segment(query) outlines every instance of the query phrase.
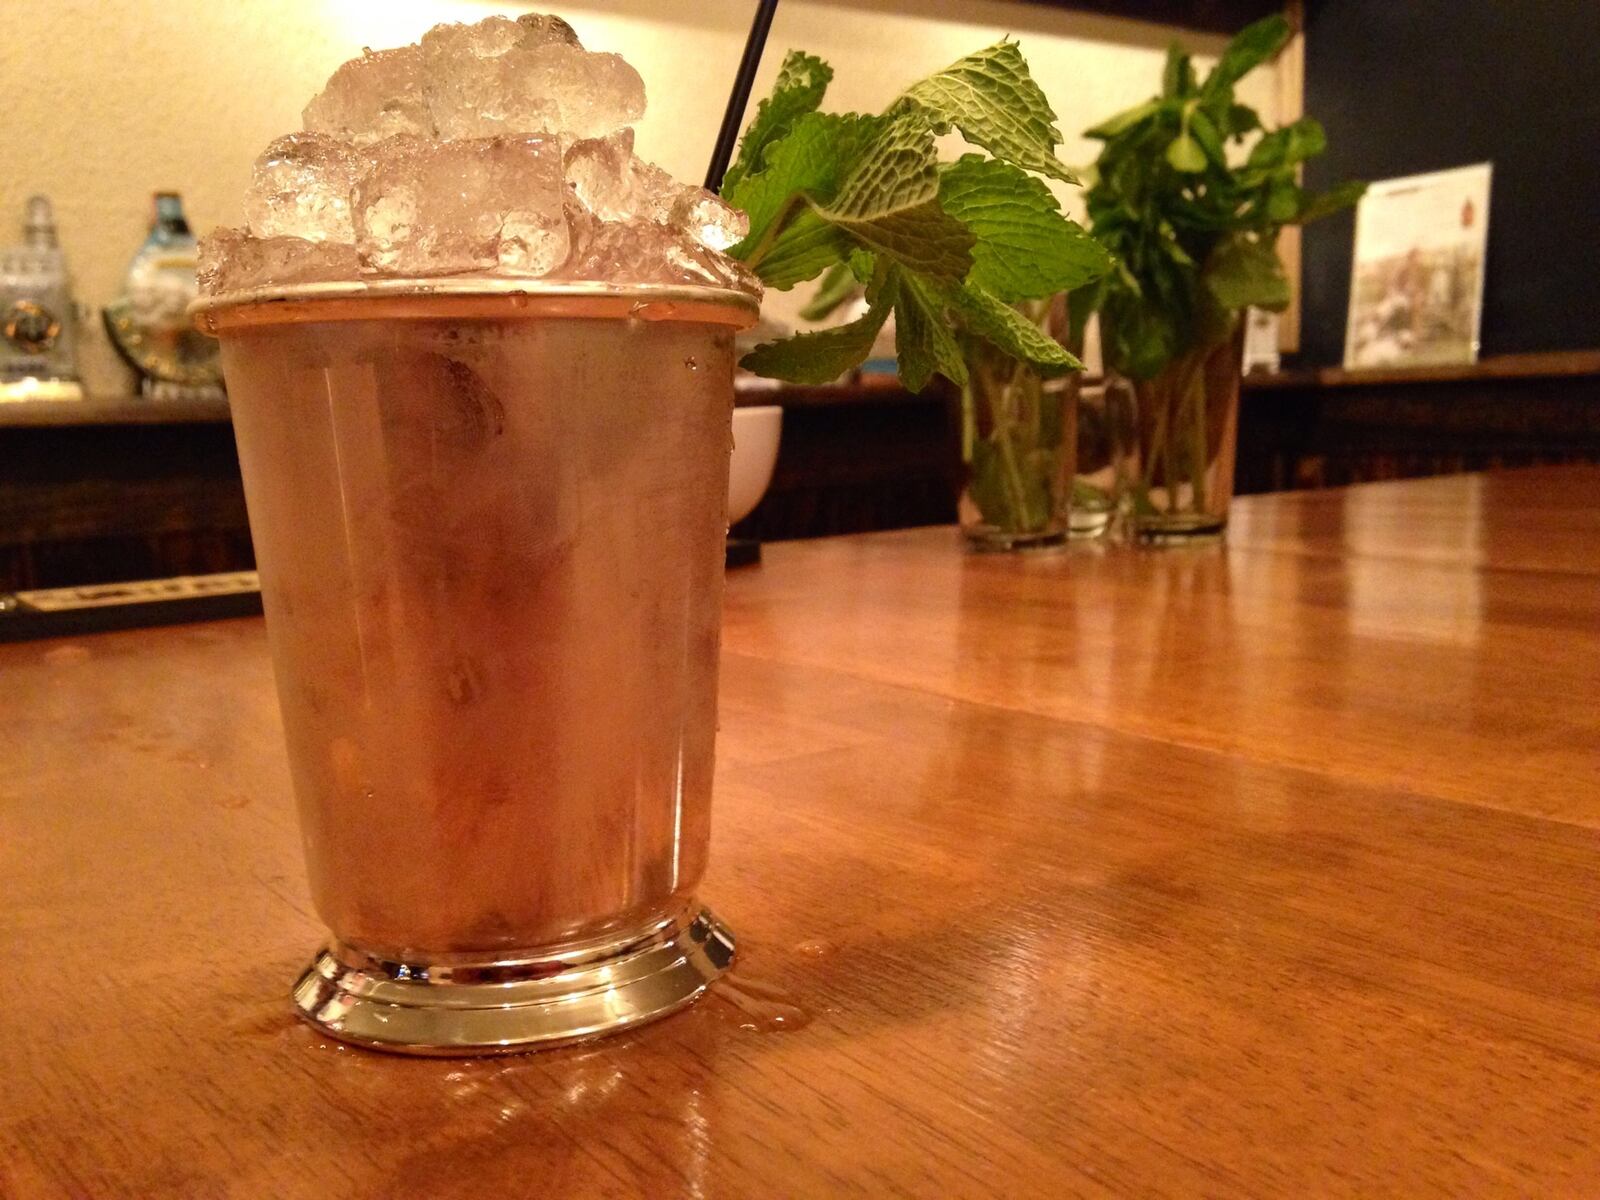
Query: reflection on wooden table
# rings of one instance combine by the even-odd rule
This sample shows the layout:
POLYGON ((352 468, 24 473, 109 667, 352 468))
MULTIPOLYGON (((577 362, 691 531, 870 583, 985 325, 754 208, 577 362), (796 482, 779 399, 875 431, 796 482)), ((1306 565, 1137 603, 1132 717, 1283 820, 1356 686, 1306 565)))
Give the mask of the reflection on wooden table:
POLYGON ((962 555, 949 528, 770 546, 764 567, 729 576, 715 846, 705 893, 740 933, 745 991, 808 1016, 772 1021, 715 998, 642 1032, 576 1050, 485 1062, 410 1062, 337 1047, 291 1021, 283 991, 320 931, 307 905, 265 640, 255 619, 0 647, 0 933, 8 1032, 0 1040, 0 1194, 9 1196, 634 1195, 1594 1195, 1600 1188, 1594 1117, 1600 1058, 1600 470, 1566 468, 1240 500, 1228 548, 1151 554, 1104 546, 1035 560, 962 555))

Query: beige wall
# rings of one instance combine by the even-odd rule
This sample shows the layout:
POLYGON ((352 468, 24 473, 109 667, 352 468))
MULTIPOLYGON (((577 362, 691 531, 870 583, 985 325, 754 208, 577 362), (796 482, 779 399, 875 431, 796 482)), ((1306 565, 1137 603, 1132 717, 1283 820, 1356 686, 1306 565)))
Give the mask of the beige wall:
MULTIPOLYGON (((433 23, 549 6, 463 0, 52 0, 28 22, 27 36, 0 39, 0 94, 6 98, 8 135, 0 141, 0 242, 15 239, 25 196, 40 190, 52 196, 80 300, 97 309, 118 294, 125 265, 146 232, 152 191, 180 190, 196 229, 239 221, 238 203, 253 157, 268 140, 297 126, 299 110, 335 66, 367 45, 379 47, 412 40, 433 23)), ((1068 162, 1088 161, 1094 151, 1076 131, 1147 96, 1156 86, 1169 29, 996 0, 786 0, 779 8, 757 92, 763 94, 785 50, 802 47, 829 60, 838 72, 829 107, 879 109, 906 83, 1008 33, 1016 36, 1061 119, 1068 162)), ((688 181, 701 178, 750 16, 750 0, 585 0, 560 6, 590 48, 619 50, 641 70, 650 92, 650 112, 638 130, 639 151, 688 181)), ((100 331, 96 315, 84 340, 82 367, 92 391, 126 390, 127 378, 100 331)), ((1275 93, 1270 73, 1262 72, 1248 95, 1266 111, 1275 93)), ((1215 52, 1220 41, 1188 34, 1194 49, 1215 52)), ((787 297, 773 299, 779 316, 795 307, 787 297)))

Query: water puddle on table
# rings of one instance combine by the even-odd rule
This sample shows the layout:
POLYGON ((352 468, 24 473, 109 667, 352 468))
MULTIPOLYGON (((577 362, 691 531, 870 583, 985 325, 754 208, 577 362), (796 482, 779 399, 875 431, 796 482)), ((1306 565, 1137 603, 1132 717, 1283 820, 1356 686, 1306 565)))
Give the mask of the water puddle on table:
POLYGON ((799 1004, 788 990, 778 985, 740 973, 737 963, 732 971, 711 985, 706 994, 707 1007, 743 1030, 753 1032, 792 1032, 804 1027, 811 1022, 811 1015, 799 1004))
MULTIPOLYGON (((705 997, 705 1005, 722 1020, 748 1032, 770 1033, 798 1031, 810 1024, 814 1015, 790 989, 773 981, 766 973, 772 955, 767 947, 746 948, 740 950, 730 971, 710 986, 705 997)), ((801 960, 800 970, 813 969, 836 952, 836 944, 822 937, 806 937, 789 947, 790 955, 801 960)))

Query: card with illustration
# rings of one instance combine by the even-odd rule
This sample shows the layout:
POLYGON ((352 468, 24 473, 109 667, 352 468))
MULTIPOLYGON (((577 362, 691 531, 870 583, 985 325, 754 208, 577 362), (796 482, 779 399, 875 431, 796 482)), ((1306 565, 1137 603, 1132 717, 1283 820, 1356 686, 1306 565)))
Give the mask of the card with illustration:
POLYGON ((1372 183, 1358 206, 1344 365, 1349 368, 1470 364, 1478 357, 1492 164, 1485 163, 1450 170, 1372 183))

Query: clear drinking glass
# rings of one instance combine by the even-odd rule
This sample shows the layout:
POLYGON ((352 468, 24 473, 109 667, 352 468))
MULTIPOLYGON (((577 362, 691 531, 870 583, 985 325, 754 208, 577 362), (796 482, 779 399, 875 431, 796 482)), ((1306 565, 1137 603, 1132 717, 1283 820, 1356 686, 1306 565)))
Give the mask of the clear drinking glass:
MULTIPOLYGON (((982 338, 968 337, 963 348, 968 378, 961 395, 961 446, 966 478, 959 505, 959 523, 968 544, 976 550, 1008 551, 1040 550, 1062 545, 1067 539, 1073 404, 1070 388, 1061 380, 1045 380, 1031 366, 1000 351, 982 338)), ((1065 304, 1037 301, 1017 305, 1019 312, 1048 336, 1056 336, 1065 321, 1065 304)))
POLYGON ((1136 393, 1138 466, 1130 493, 1129 518, 1133 535, 1142 542, 1177 543, 1220 537, 1225 530, 1234 482, 1243 328, 1225 342, 1175 358, 1157 377, 1132 382, 1136 393))
POLYGON ((357 289, 328 284, 207 302, 199 320, 220 338, 314 903, 334 936, 293 990, 299 1012, 339 1039, 410 1053, 486 1053, 575 1040, 658 1017, 692 1000, 732 959, 730 934, 696 899, 708 846, 735 330, 754 321, 754 301, 715 289, 467 286, 465 292, 393 282, 357 289))
POLYGON ((1133 390, 1126 381, 1113 377, 1100 384, 1083 386, 1071 378, 1057 381, 1066 393, 1062 402, 1070 406, 1072 431, 1069 435, 1072 451, 1068 505, 1068 535, 1074 539, 1091 539, 1107 535, 1113 528, 1128 496, 1137 459, 1135 453, 1135 420, 1133 390))

